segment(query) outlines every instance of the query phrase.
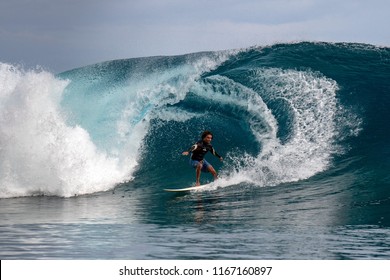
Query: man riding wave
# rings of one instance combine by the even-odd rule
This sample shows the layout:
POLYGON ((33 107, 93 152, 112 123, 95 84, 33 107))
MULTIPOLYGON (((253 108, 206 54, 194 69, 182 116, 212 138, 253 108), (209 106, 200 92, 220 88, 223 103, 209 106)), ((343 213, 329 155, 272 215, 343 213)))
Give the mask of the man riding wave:
POLYGON ((200 186, 200 176, 201 172, 210 172, 213 176, 215 181, 218 177, 217 173, 211 164, 207 162, 204 158, 207 152, 211 152, 212 154, 220 159, 221 162, 223 159, 215 150, 212 146, 211 143, 213 136, 212 132, 208 131, 204 131, 201 136, 201 140, 200 140, 193 145, 186 151, 181 154, 186 156, 191 153, 190 164, 192 167, 196 169, 196 186, 200 186))

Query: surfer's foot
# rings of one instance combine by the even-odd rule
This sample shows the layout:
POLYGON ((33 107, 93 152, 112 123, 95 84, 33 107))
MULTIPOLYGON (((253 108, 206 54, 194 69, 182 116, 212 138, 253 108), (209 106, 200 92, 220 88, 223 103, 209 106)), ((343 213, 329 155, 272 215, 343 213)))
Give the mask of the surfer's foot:
POLYGON ((195 186, 200 186, 200 182, 196 182, 195 186))

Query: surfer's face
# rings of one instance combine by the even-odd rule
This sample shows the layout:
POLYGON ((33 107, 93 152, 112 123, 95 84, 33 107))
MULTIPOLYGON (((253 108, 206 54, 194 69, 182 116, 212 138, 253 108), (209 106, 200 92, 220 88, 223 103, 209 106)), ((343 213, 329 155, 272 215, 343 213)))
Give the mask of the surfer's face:
POLYGON ((210 142, 211 144, 212 139, 212 135, 210 134, 205 137, 203 139, 204 142, 209 144, 210 142))

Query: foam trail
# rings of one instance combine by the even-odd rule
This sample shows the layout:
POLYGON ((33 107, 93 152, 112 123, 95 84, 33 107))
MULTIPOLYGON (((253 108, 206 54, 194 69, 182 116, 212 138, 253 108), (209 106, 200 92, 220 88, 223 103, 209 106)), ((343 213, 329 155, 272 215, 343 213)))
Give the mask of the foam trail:
POLYGON ((56 79, 52 74, 44 71, 24 71, 16 67, 6 64, 0 64, 0 137, 1 141, 0 160, 0 197, 7 197, 37 195, 48 195, 69 196, 107 190, 117 182, 129 179, 129 171, 119 168, 117 159, 109 156, 104 152, 98 150, 91 140, 87 131, 77 125, 73 126, 67 125, 65 115, 59 106, 64 89, 68 85, 68 81, 56 79))

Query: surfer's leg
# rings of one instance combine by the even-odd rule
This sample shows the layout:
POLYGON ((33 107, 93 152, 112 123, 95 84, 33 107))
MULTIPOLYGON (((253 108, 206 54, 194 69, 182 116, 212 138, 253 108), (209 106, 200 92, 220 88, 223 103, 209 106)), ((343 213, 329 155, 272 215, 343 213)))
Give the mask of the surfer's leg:
POLYGON ((202 161, 200 162, 199 162, 196 168, 196 186, 199 186, 200 184, 200 176, 203 165, 202 161))
POLYGON ((196 186, 199 186, 200 184, 200 175, 205 166, 204 167, 203 161, 198 161, 190 159, 190 165, 194 168, 196 169, 196 186))
POLYGON ((208 165, 208 171, 213 175, 214 179, 214 180, 218 179, 218 177, 217 173, 213 167, 212 165, 208 165))

